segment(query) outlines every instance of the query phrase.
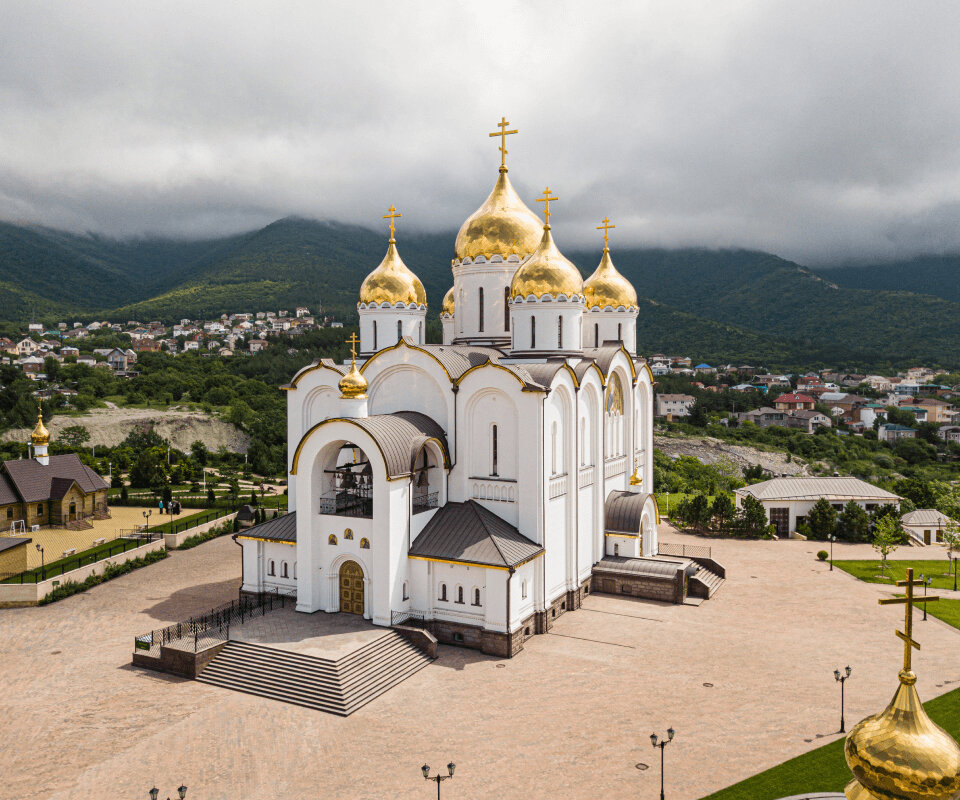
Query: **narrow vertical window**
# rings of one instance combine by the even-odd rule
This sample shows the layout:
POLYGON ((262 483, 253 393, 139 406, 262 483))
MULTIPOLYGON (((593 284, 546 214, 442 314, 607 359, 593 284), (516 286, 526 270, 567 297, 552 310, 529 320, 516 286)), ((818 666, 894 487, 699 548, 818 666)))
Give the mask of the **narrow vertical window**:
POLYGON ((504 328, 508 333, 510 330, 510 316, 509 309, 510 291, 508 286, 504 290, 504 328))
POLYGON ((440 593, 439 600, 443 601, 447 601, 447 588, 445 583, 440 584, 440 593))
POLYGON ((377 346, 377 322, 375 319, 373 322, 373 351, 377 351, 378 347, 377 346))
POLYGON ((493 423, 491 431, 491 452, 492 456, 491 463, 491 476, 498 476, 498 426, 493 423))
POLYGON ((478 291, 478 307, 479 318, 478 320, 479 326, 478 328, 480 332, 484 332, 484 291, 482 287, 478 291))
POLYGON ((530 345, 531 349, 536 348, 536 334, 535 317, 531 316, 531 328, 530 339, 531 343, 530 345))
POLYGON ((397 324, 397 333, 398 341, 401 339, 403 335, 402 330, 402 321, 398 319, 397 324))
POLYGON ((481 606, 480 595, 480 591, 478 588, 474 588, 474 606, 481 606))
POLYGON ((419 321, 418 326, 418 343, 423 345, 423 323, 419 321))
POLYGON ((563 320, 562 316, 558 316, 558 349, 563 349, 563 320))
POLYGON ((622 324, 618 323, 617 333, 617 337, 619 341, 622 341, 622 324))
POLYGON ((557 474, 557 423, 553 421, 551 429, 551 471, 553 475, 557 474))
POLYGON ((599 327, 598 323, 595 323, 594 330, 594 338, 595 340, 594 347, 597 348, 599 347, 599 327))
POLYGON ((580 465, 585 466, 586 442, 586 422, 585 418, 581 418, 580 437, 580 465))

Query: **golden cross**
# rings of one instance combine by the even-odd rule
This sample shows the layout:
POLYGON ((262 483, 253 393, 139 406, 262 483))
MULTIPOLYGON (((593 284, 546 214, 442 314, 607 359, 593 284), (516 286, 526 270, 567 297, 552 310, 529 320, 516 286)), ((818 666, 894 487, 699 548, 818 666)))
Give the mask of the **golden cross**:
POLYGON ((558 200, 556 196, 551 197, 550 195, 551 191, 549 187, 546 187, 543 193, 545 195, 541 198, 537 198, 537 202, 545 202, 545 222, 548 227, 549 225, 550 212, 549 207, 550 202, 558 200))
POLYGON ((604 238, 604 252, 608 251, 608 230, 617 227, 614 225, 610 224, 610 221, 608 217, 605 217, 602 221, 602 226, 597 226, 596 230, 604 230, 603 240, 604 238))
POLYGON ((356 350, 356 346, 360 341, 356 334, 357 333, 352 333, 350 337, 346 341, 351 345, 351 349, 352 357, 355 361, 356 350))
POLYGON ((390 219, 390 242, 395 242, 395 227, 394 220, 403 216, 395 210, 395 208, 392 204, 388 211, 388 213, 381 218, 390 219))
POLYGON ((906 597, 890 598, 881 598, 878 603, 882 605, 895 604, 905 604, 905 631, 896 631, 897 636, 904 641, 904 671, 911 671, 912 648, 920 650, 920 645, 912 637, 912 615, 914 604, 919 603, 937 602, 940 597, 930 596, 918 597, 914 595, 913 587, 924 585, 924 580, 913 580, 913 568, 906 568, 906 581, 898 581, 896 585, 902 587, 906 587, 906 597))
POLYGON ((505 139, 506 135, 516 134, 519 130, 506 130, 510 123, 503 116, 501 120, 498 124, 498 128, 502 129, 498 132, 494 132, 489 134, 490 137, 501 137, 501 145, 499 148, 501 152, 501 170, 506 172, 505 159, 508 152, 505 146, 505 139))

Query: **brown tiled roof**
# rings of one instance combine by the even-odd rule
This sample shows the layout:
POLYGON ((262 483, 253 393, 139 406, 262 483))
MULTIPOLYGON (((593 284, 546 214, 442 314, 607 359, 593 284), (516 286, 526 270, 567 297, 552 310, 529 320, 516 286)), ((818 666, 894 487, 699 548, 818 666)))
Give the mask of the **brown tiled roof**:
POLYGON ((0 505, 5 505, 20 502, 19 498, 11 482, 5 473, 0 472, 0 505))
POLYGON ((413 543, 409 551, 409 556, 506 568, 515 567, 543 553, 544 549, 524 536, 513 526, 480 504, 470 500, 463 503, 447 503, 438 510, 413 543))
POLYGON ((24 502, 37 502, 55 498, 54 482, 58 480, 57 491, 61 488, 63 480, 75 481, 85 494, 109 488, 105 480, 91 469, 84 465, 76 454, 49 456, 49 465, 44 465, 35 459, 10 460, 3 462, 3 467, 19 497, 24 502))

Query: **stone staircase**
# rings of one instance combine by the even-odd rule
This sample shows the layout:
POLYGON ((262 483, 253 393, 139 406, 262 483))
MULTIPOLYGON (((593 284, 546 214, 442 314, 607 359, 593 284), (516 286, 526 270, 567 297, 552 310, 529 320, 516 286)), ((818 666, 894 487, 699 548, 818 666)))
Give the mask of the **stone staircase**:
POLYGON ((73 520, 67 522, 64 527, 69 530, 78 531, 85 530, 93 528, 93 525, 85 520, 73 520))
POLYGON ((716 593, 725 581, 725 579, 711 570, 699 564, 696 573, 688 579, 688 594, 695 597, 700 597, 704 599, 708 599, 716 593))
POLYGON ((332 660, 264 646, 240 640, 230 640, 197 677, 198 681, 340 715, 347 716, 429 664, 433 660, 395 631, 386 631, 384 635, 337 660, 332 660))

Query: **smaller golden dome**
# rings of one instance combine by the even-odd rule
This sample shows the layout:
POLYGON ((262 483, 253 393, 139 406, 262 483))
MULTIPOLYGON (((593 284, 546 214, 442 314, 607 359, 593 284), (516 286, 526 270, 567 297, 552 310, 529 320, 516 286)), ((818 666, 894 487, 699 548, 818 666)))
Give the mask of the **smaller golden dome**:
POLYGON ((445 295, 442 302, 441 315, 447 314, 453 316, 455 311, 454 292, 454 287, 450 287, 450 288, 445 295))
POLYGON ((637 295, 635 290, 631 283, 616 270, 610 256, 609 249, 605 247, 601 261, 595 272, 584 281, 583 287, 587 308, 624 307, 628 309, 638 308, 637 295))
POLYGON ((356 367, 356 363, 354 359, 347 374, 342 377, 338 383, 338 387, 341 392, 341 397, 347 399, 361 399, 366 397, 366 391, 368 387, 368 382, 356 367))
POLYGON ((538 298, 548 294, 555 296, 562 294, 568 297, 583 295, 583 279, 577 267, 559 252, 552 238, 549 224, 543 226, 543 233, 539 246, 532 256, 520 266, 513 277, 510 290, 511 298, 524 298, 532 294, 538 298))
POLYGON ((891 798, 908 798, 912 800, 955 800, 960 794, 960 748, 950 735, 928 718, 915 689, 916 676, 910 669, 904 669, 900 674, 900 685, 892 701, 884 711, 863 720, 850 731, 844 747, 846 762, 856 778, 845 788, 848 800, 877 800, 891 798))
POLYGON ((360 289, 359 302, 364 304, 383 303, 426 304, 426 295, 422 282, 403 262, 398 253, 395 241, 391 236, 386 255, 380 264, 364 280, 360 289))
POLYGON ((464 222, 456 238, 455 249, 456 259, 475 259, 480 256, 487 258, 498 255, 505 259, 512 255, 521 257, 533 253, 537 247, 540 237, 541 224, 539 219, 521 200, 508 179, 506 167, 502 167, 494 188, 482 206, 464 222))
POLYGON ((31 435, 31 440, 34 445, 47 445, 50 439, 50 435, 43 422, 42 413, 42 404, 38 411, 38 417, 36 426, 31 435))

